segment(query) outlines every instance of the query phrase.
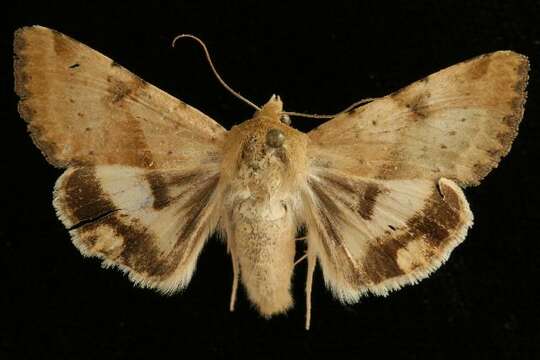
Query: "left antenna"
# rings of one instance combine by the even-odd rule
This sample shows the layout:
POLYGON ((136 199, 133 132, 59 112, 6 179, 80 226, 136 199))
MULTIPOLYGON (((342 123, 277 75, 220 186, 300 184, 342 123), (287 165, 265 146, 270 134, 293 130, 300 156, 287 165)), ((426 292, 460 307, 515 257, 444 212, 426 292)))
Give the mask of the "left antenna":
POLYGON ((196 41, 202 48, 205 54, 207 60, 215 76, 223 87, 224 87, 231 93, 238 98, 257 110, 260 110, 260 107, 255 104, 230 87, 221 77, 217 71, 212 61, 211 57, 207 48, 205 44, 202 40, 195 36, 190 34, 182 34, 175 37, 172 42, 172 47, 175 47, 176 41, 183 38, 188 38, 196 41))

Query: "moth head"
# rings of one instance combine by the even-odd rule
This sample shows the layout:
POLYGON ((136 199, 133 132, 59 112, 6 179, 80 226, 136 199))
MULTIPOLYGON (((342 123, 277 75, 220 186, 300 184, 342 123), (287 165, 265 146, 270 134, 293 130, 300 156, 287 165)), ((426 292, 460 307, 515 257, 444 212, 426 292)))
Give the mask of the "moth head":
POLYGON ((267 103, 259 110, 254 114, 254 120, 264 121, 264 125, 261 125, 260 128, 263 132, 264 137, 261 138, 264 147, 271 150, 281 151, 287 140, 289 133, 286 125, 290 125, 290 120, 289 116, 283 113, 283 103, 278 95, 272 95, 267 103))
POLYGON ((259 119, 265 121, 279 121, 286 124, 286 125, 290 125, 290 120, 289 116, 283 113, 283 103, 278 95, 272 95, 267 103, 259 110, 254 114, 254 118, 259 119))

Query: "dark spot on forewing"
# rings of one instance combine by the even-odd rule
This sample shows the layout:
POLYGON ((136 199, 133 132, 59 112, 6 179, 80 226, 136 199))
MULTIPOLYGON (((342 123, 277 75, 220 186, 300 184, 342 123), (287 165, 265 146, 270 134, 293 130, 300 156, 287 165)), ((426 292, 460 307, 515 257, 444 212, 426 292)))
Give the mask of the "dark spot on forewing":
POLYGON ((118 79, 114 76, 110 75, 107 79, 107 81, 110 85, 109 90, 111 103, 115 104, 119 103, 127 97, 135 94, 142 88, 146 87, 147 83, 143 80, 133 75, 133 77, 130 82, 125 82, 118 79))
POLYGON ((415 120, 426 118, 429 114, 429 109, 430 105, 428 100, 432 94, 426 90, 418 89, 415 91, 411 90, 411 88, 406 88, 402 90, 392 94, 391 97, 399 106, 407 108, 414 116, 415 120))
POLYGON ((94 167, 84 167, 75 170, 66 180, 61 190, 61 196, 66 208, 66 211, 70 213, 72 223, 78 223, 87 220, 95 218, 102 214, 109 212, 115 209, 114 205, 110 200, 107 194, 104 193, 98 179, 96 177, 94 167))
POLYGON ((431 96, 427 93, 423 93, 411 99, 412 100, 407 103, 406 102, 406 106, 409 110, 420 118, 424 118, 428 116, 429 110, 429 106, 425 100, 431 96))
POLYGON ((120 81, 114 81, 114 85, 110 87, 111 99, 112 103, 114 104, 119 102, 127 96, 134 90, 125 83, 120 81))

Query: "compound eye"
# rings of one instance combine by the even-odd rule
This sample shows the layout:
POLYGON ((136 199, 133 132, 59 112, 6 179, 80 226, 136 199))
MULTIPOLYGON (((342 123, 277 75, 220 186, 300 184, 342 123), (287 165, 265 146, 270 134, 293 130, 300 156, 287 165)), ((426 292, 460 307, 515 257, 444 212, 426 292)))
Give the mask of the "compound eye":
POLYGON ((285 136, 283 132, 281 130, 277 129, 271 129, 267 132, 266 137, 266 144, 271 147, 276 148, 281 147, 283 144, 285 140, 285 136))
POLYGON ((288 125, 292 124, 291 123, 291 120, 289 116, 290 115, 284 114, 283 113, 280 117, 280 121, 285 124, 288 125))

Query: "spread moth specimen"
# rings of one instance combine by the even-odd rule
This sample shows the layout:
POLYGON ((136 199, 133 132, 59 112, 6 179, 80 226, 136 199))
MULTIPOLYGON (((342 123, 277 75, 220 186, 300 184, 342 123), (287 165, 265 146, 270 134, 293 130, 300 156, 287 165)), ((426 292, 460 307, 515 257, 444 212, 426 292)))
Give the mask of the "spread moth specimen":
POLYGON ((82 255, 101 258, 105 267, 116 266, 138 285, 170 293, 188 286, 199 254, 207 238, 216 231, 222 234, 231 256, 234 276, 230 307, 232 311, 239 279, 261 314, 266 317, 287 311, 292 305, 291 289, 297 230, 304 227, 307 232, 306 328, 310 321, 310 296, 314 269, 318 261, 328 288, 343 302, 351 303, 368 293, 382 295, 425 278, 447 259, 452 251, 464 238, 473 218, 461 187, 477 185, 508 154, 523 114, 529 65, 526 57, 510 51, 492 52, 444 69, 387 96, 342 113, 306 134, 288 126, 280 97, 273 96, 253 117, 228 131, 206 115, 134 75, 110 59, 67 36, 47 28, 37 26, 18 29, 14 40, 16 93, 20 96, 19 112, 26 121, 33 140, 53 166, 66 169, 54 187, 54 207, 82 255))

